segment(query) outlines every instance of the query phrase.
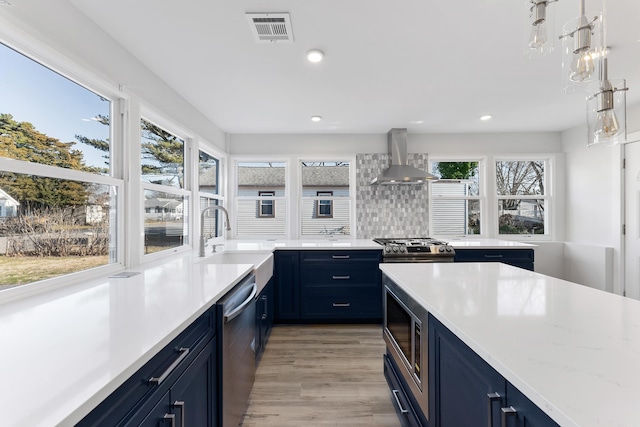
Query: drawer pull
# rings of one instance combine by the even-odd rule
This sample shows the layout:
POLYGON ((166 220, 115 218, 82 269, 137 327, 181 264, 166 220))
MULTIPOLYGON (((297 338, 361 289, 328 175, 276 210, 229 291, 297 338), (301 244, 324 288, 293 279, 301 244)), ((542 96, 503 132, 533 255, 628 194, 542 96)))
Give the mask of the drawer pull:
POLYGON ((164 421, 170 420, 171 424, 171 427, 175 427, 175 414, 166 413, 163 418, 163 422, 164 421))
POLYGON ((498 400, 498 402, 501 398, 501 395, 496 392, 492 392, 494 393, 489 393, 487 394, 488 402, 488 427, 492 427, 493 425, 493 407, 494 401, 498 400))
POLYGON ((162 383, 189 353, 189 348, 182 347, 178 349, 179 355, 173 363, 158 377, 153 377, 148 380, 148 384, 158 385, 162 383))
POLYGON ((333 255, 332 258, 335 259, 348 259, 351 257, 348 255, 333 255))
POLYGON ((487 258, 503 258, 504 256, 505 255, 499 254, 493 255, 485 254, 484 257, 487 258))
POLYGON ((178 401, 176 400, 173 404, 172 406, 175 408, 179 408, 181 411, 181 427, 185 427, 185 402, 183 401, 178 401))
POLYGON ((509 416, 513 416, 517 414, 517 410, 512 406, 507 407, 501 408, 502 413, 501 420, 501 427, 506 427, 507 425, 507 417, 509 416))
POLYGON ((333 280, 349 280, 350 278, 350 276, 349 275, 343 276, 334 276, 336 275, 332 276, 333 280))
POLYGON ((408 413, 409 411, 402 406, 398 395, 400 391, 396 390, 392 390, 392 393, 396 401, 398 407, 401 413, 404 414, 408 413))
POLYGON ((350 307, 350 303, 334 303, 336 302, 332 303, 333 307, 350 307))

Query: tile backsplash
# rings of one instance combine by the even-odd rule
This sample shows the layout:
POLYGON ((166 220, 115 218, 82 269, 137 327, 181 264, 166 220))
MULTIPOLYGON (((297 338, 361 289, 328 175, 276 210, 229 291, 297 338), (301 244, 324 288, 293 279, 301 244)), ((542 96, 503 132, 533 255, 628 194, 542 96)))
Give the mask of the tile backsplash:
MULTIPOLYGON (((391 157, 389 153, 383 154, 356 154, 356 172, 357 182, 356 187, 357 237, 367 239, 381 237, 416 237, 429 235, 428 204, 428 185, 370 185, 371 180, 377 176, 390 165, 391 157)), ((408 164, 424 171, 428 171, 428 156, 424 153, 408 154, 408 164)))

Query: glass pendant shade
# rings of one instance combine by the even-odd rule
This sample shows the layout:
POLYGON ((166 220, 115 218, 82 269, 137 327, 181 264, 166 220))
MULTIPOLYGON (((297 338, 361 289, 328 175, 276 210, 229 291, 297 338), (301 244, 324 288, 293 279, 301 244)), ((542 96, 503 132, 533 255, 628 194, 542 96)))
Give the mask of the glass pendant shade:
POLYGON ((589 94, 587 101, 588 146, 599 145, 613 145, 623 143, 627 141, 626 116, 626 83, 625 79, 609 80, 605 79, 590 86, 589 94))
POLYGON ((563 28, 562 43, 562 93, 569 94, 586 91, 589 83, 597 80, 597 75, 595 63, 602 47, 601 38, 599 13, 583 15, 566 23, 563 28))
POLYGON ((553 18, 553 14, 548 12, 547 6, 553 1, 558 0, 525 0, 525 39, 524 56, 530 59, 535 59, 546 55, 554 50, 554 43, 555 37, 553 33, 554 25, 553 18))

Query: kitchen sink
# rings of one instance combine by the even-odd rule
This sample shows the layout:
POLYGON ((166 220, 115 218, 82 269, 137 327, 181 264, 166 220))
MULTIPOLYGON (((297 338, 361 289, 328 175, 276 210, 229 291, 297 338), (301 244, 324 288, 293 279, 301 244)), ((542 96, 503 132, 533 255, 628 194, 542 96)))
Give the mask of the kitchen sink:
POLYGON ((222 251, 203 258, 200 262, 215 264, 251 264, 254 266, 253 271, 256 277, 256 282, 260 290, 264 287, 273 275, 274 261, 273 253, 267 252, 252 253, 242 252, 232 252, 222 251))

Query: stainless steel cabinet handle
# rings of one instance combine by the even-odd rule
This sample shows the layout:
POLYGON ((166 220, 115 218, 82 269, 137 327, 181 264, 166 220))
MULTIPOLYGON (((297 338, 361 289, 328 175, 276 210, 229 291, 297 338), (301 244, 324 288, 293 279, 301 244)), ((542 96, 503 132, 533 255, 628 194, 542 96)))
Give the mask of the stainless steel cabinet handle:
POLYGON ((263 294, 262 299, 264 302, 264 312, 262 316, 262 319, 265 320, 268 318, 268 299, 267 295, 264 295, 263 294))
POLYGON ((179 355, 173 363, 158 377, 151 377, 148 381, 149 384, 157 385, 161 384, 182 361, 188 354, 190 350, 187 348, 182 347, 178 349, 179 355))
POLYGON ((501 427, 506 427, 507 425, 507 417, 510 416, 514 416, 517 414, 517 410, 512 406, 508 406, 510 407, 505 407, 501 408, 502 413, 501 418, 501 427))
POLYGON ((332 303, 333 307, 350 307, 350 303, 332 303))
POLYGON ((399 394, 399 390, 392 390, 392 394, 393 394, 399 409, 400 409, 400 412, 404 414, 410 412, 402 406, 398 395, 399 394))
POLYGON ((500 254, 493 255, 485 254, 484 257, 487 258, 503 258, 504 256, 500 254))
POLYGON ((175 408, 179 408, 181 412, 181 422, 180 426, 183 427, 185 427, 185 402, 183 401, 175 401, 172 406, 175 408))
POLYGON ((175 427, 175 414, 166 413, 163 418, 163 422, 164 421, 170 420, 171 424, 171 427, 175 427))
POLYGON ((351 257, 348 255, 333 255, 332 258, 335 259, 348 259, 351 257))
POLYGON ((331 277, 333 278, 331 279, 336 280, 349 280, 350 278, 350 276, 349 275, 343 276, 335 276, 335 275, 331 277))
POLYGON ((228 322, 241 314, 248 305, 252 303, 257 293, 257 287, 256 283, 252 283, 252 290, 249 296, 245 301, 236 308, 230 312, 224 315, 224 319, 225 323, 228 322))
POLYGON ((501 399, 501 395, 496 392, 492 392, 494 393, 489 393, 487 394, 488 402, 488 427, 492 427, 493 425, 493 404, 497 399, 498 401, 501 399))

